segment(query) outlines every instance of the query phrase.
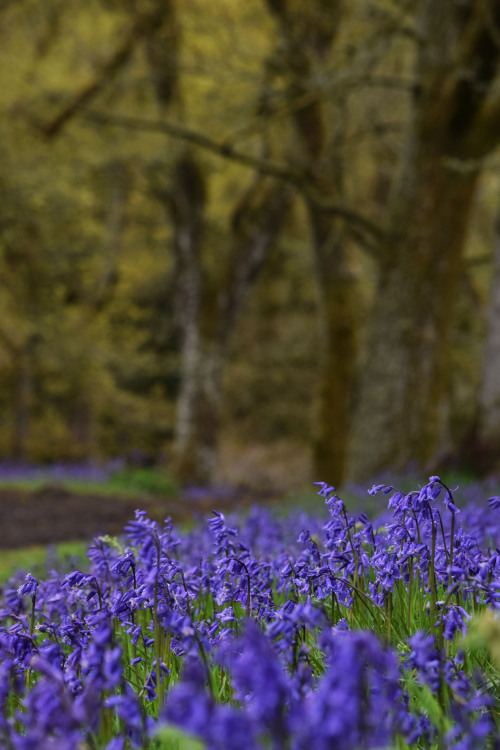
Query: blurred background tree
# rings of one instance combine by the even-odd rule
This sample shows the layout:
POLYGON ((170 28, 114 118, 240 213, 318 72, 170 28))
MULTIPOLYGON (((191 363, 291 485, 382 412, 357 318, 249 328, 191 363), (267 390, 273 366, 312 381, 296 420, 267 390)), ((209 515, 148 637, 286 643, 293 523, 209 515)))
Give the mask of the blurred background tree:
POLYGON ((243 482, 292 486, 317 478, 337 483, 414 463, 423 469, 465 460, 472 469, 492 471, 498 466, 498 244, 494 232, 498 175, 495 158, 500 122, 498 83, 500 16, 490 3, 418 0, 310 0, 213 0, 90 0, 29 0, 1 4, 2 152, 0 235, 1 300, 0 337, 0 449, 3 457, 37 461, 126 457, 131 461, 164 467, 184 483, 243 482))

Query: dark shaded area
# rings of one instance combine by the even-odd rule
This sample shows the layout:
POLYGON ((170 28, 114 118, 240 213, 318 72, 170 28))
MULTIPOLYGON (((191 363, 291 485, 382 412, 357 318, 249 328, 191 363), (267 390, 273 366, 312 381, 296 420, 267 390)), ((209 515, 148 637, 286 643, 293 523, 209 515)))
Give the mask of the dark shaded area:
POLYGON ((128 521, 134 518, 134 513, 137 508, 145 510, 154 518, 161 522, 169 515, 177 523, 188 522, 215 509, 224 511, 251 505, 257 502, 272 499, 269 495, 238 489, 212 493, 191 491, 174 500, 155 497, 128 498, 74 493, 62 487, 47 486, 35 491, 12 489, 0 489, 0 549, 6 549, 76 540, 86 540, 103 534, 120 535, 128 521))

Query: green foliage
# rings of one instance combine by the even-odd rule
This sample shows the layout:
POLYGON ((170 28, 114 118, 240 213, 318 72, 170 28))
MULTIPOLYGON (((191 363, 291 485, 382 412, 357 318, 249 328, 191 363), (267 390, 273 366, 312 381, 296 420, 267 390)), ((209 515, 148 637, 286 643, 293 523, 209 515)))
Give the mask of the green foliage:
POLYGON ((165 725, 160 728, 156 734, 159 741, 157 748, 159 750, 203 750, 205 744, 195 737, 185 732, 174 726, 169 725, 165 725))
POLYGON ((144 493, 154 495, 173 496, 177 494, 179 489, 173 478, 164 473, 148 469, 125 469, 113 474, 110 478, 108 485, 110 491, 120 493, 124 491, 127 493, 139 494, 144 493))
POLYGON ((2 550, 0 557, 0 584, 4 583, 18 571, 29 571, 35 576, 43 577, 54 566, 61 570, 66 570, 74 566, 85 565, 88 544, 81 542, 65 542, 50 548, 39 546, 9 550, 2 550))
MULTIPOLYGON (((447 659, 462 654, 459 658, 465 672, 472 680, 478 666, 482 675, 481 684, 486 685, 492 700, 499 701, 500 631, 498 619, 492 611, 485 611, 474 617, 465 640, 458 631, 450 641, 443 641, 443 621, 438 615, 433 624, 428 614, 435 595, 445 605, 446 593, 441 585, 433 593, 432 586, 404 584, 399 578, 391 592, 385 593, 385 605, 376 604, 369 594, 370 575, 366 569, 365 574, 347 573, 343 579, 352 592, 354 599, 342 603, 335 598, 317 598, 312 583, 308 591, 299 592, 294 583, 288 591, 278 581, 269 579, 269 601, 276 612, 292 596, 295 602, 311 605, 329 616, 332 626, 346 621, 350 630, 367 630, 375 633, 382 642, 393 647, 401 660, 401 686, 408 694, 408 712, 427 717, 437 732, 430 744, 414 744, 407 746, 401 739, 397 740, 394 750, 426 747, 430 750, 441 750, 446 733, 454 726, 448 707, 455 698, 452 685, 446 684, 441 671, 441 688, 434 693, 423 680, 418 667, 410 667, 407 660, 411 650, 408 639, 418 631, 435 635, 447 659)), ((157 720, 163 702, 182 674, 182 658, 171 645, 171 631, 159 625, 157 610, 157 591, 155 587, 154 604, 134 611, 133 622, 154 639, 154 646, 150 649, 143 638, 134 643, 127 628, 115 621, 115 636, 123 651, 124 678, 140 696, 144 713, 157 720), (144 686, 158 662, 164 663, 167 671, 155 698, 149 699, 144 694, 144 686)), ((304 624, 297 630, 290 655, 304 653, 316 679, 325 672, 325 656, 318 644, 318 630, 311 624, 304 624)), ((169 724, 160 726, 146 746, 150 750, 201 750, 205 745, 196 737, 169 724)), ((198 644, 210 690, 218 703, 235 704, 230 675, 206 652, 200 640, 198 644)), ((221 605, 215 602, 212 592, 200 586, 199 595, 189 599, 187 610, 197 623, 212 620, 217 614, 222 615, 221 605)), ((239 634, 248 616, 246 597, 235 599, 235 588, 231 597, 223 604, 232 607, 234 618, 225 625, 239 634)), ((23 551, 10 556, 9 565, 28 567, 34 572, 42 569, 41 549, 23 551)), ((96 747, 103 747, 120 729, 112 710, 104 709, 96 747)), ((98 540, 113 554, 123 555, 126 546, 113 537, 102 537, 98 540)), ((82 547, 59 545, 59 554, 81 553, 82 547)), ((469 609, 477 607, 476 592, 462 603, 469 609)), ((364 541, 359 552, 369 554, 373 552, 371 545, 364 541)), ((311 535, 311 542, 320 549, 323 543, 318 535, 311 535)), ((349 525, 346 518, 348 535, 358 531, 356 523, 349 525)), ((285 643, 289 636, 277 635, 285 643)), ((178 580, 186 587, 183 574, 178 580)), ((26 680, 33 679, 28 670, 26 680)), ((409 577, 413 582, 413 567, 409 577)), ((153 569, 159 562, 152 561, 153 569)), ((261 747, 267 747, 265 738, 261 747)))
MULTIPOLYGON (((303 38, 307 57, 311 40, 324 38, 298 91, 285 60, 278 19, 261 0, 236 3, 232 0, 174 2, 176 21, 150 30, 148 39, 136 39, 123 65, 105 75, 110 58, 137 22, 134 10, 143 12, 161 2, 43 1, 30 0, 1 8, 0 57, 0 137, 2 216, 0 220, 0 455, 40 461, 126 455, 136 447, 161 464, 169 453, 175 428, 175 407, 182 380, 180 329, 175 317, 178 267, 173 250, 174 225, 169 211, 176 161, 185 146, 181 138, 89 121, 87 109, 158 122, 158 80, 150 55, 174 69, 171 97, 163 95, 162 117, 217 143, 294 168, 301 162, 293 118, 311 103, 320 106, 328 150, 334 142, 335 159, 322 155, 324 166, 335 162, 336 178, 347 201, 382 219, 408 119, 414 46, 406 32, 413 22, 412 12, 396 13, 392 3, 382 3, 376 14, 361 0, 345 5, 341 15, 321 11, 325 27, 315 31, 314 6, 301 11, 300 3, 290 4, 290 18, 298 12, 297 43, 303 38), (47 139, 47 127, 64 112, 71 112, 56 136, 47 139), (94 95, 70 109, 84 90, 94 95)), ((305 208, 296 201, 289 213, 283 233, 253 289, 229 347, 221 421, 222 445, 255 444, 263 449, 252 465, 228 461, 225 479, 260 479, 254 463, 266 470, 266 446, 288 439, 298 457, 312 438, 318 421, 317 372, 325 358, 324 295, 318 282, 305 208)), ((217 307, 216 293, 224 290, 242 200, 254 179, 248 167, 201 149, 194 150, 208 188, 198 269, 203 287, 203 325, 211 327, 217 307)), ((479 373, 481 314, 491 276, 488 264, 477 264, 469 277, 465 272, 453 342, 456 351, 450 369, 451 434, 461 436, 471 419, 479 373)), ((488 228, 497 196, 495 177, 487 176, 481 189, 467 258, 482 257, 492 241, 488 228)), ((358 250, 348 236, 358 294, 360 334, 369 313, 377 272, 374 260, 358 250)), ((299 479, 309 480, 307 461, 299 479)), ((342 226, 333 230, 344 243, 342 226)))
POLYGON ((174 479, 164 471, 149 469, 138 469, 128 468, 113 473, 107 480, 79 479, 66 478, 62 479, 42 476, 34 478, 0 478, 0 488, 36 491, 45 488, 49 485, 63 488, 76 493, 107 496, 134 497, 145 495, 174 496, 178 494, 179 488, 174 479))
POLYGON ((484 663, 486 654, 489 654, 491 661, 500 674, 500 618, 493 612, 488 610, 482 612, 474 617, 471 623, 467 639, 467 644, 471 652, 481 657, 480 660, 484 663))
POLYGON ((420 684, 411 673, 405 673, 404 680, 404 685, 409 694, 410 700, 414 708, 428 716, 432 723, 436 726, 441 728, 441 731, 447 731, 451 726, 452 722, 446 715, 436 696, 433 694, 428 685, 420 684))

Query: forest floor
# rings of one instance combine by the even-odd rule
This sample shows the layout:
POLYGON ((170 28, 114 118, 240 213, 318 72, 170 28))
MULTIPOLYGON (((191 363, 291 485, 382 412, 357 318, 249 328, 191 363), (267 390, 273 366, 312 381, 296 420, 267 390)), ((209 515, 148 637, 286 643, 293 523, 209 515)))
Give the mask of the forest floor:
POLYGON ((188 523, 200 516, 209 514, 212 509, 227 511, 274 499, 267 493, 237 489, 223 493, 189 492, 174 498, 139 496, 135 498, 75 492, 63 487, 47 485, 35 490, 8 488, 0 489, 0 550, 70 541, 85 540, 104 534, 117 535, 122 533, 125 525, 134 518, 134 511, 139 508, 148 512, 151 517, 161 522, 169 515, 176 523, 188 523))
POLYGON ((271 444, 253 445, 240 444, 233 435, 221 442, 220 469, 215 479, 216 489, 192 488, 173 495, 136 491, 131 492, 125 483, 125 491, 115 484, 110 483, 103 492, 89 482, 82 489, 48 477, 35 485, 26 487, 26 478, 21 472, 20 482, 7 483, 4 476, 0 476, 0 550, 87 540, 100 535, 120 535, 128 521, 132 520, 136 509, 146 510, 151 517, 161 522, 169 515, 178 524, 189 524, 198 517, 209 515, 212 509, 225 512, 255 505, 281 501, 291 493, 298 493, 309 486, 315 492, 310 480, 310 451, 288 439, 271 444))

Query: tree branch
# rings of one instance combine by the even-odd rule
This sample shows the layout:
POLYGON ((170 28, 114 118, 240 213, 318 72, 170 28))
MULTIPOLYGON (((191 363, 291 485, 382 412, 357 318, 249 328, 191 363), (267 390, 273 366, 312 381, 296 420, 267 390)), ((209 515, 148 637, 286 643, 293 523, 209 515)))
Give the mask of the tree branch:
POLYGON ((225 346, 229 340, 249 292, 280 232, 290 206, 293 193, 289 186, 284 186, 275 180, 266 187, 267 178, 259 177, 244 197, 236 212, 232 224, 232 233, 233 251, 228 281, 222 293, 219 320, 218 340, 225 346))
POLYGON ((83 117, 94 124, 115 126, 143 132, 160 133, 174 137, 216 154, 222 158, 236 162, 266 175, 280 179, 293 185, 304 197, 308 202, 313 204, 322 211, 335 215, 354 225, 360 230, 368 234, 378 243, 385 237, 385 229, 347 204, 327 199, 314 185, 303 171, 243 152, 224 142, 221 143, 197 131, 166 121, 151 121, 133 117, 117 115, 109 115, 103 112, 84 110, 83 117))
POLYGON ((151 121, 133 117, 116 115, 109 115, 99 112, 86 110, 82 113, 84 118, 96 124, 114 126, 143 132, 160 133, 174 137, 202 148, 218 155, 223 158, 234 161, 263 173, 293 183, 298 189, 305 176, 300 171, 242 152, 225 142, 218 142, 197 131, 164 120, 160 121, 151 121))
POLYGON ((138 16, 135 22, 128 32, 123 42, 118 46, 110 57, 99 69, 93 79, 79 90, 57 116, 51 121, 41 127, 42 134, 48 138, 56 136, 73 116, 85 105, 90 102, 112 77, 120 70, 130 57, 138 40, 147 34, 157 21, 157 14, 151 13, 138 16))

